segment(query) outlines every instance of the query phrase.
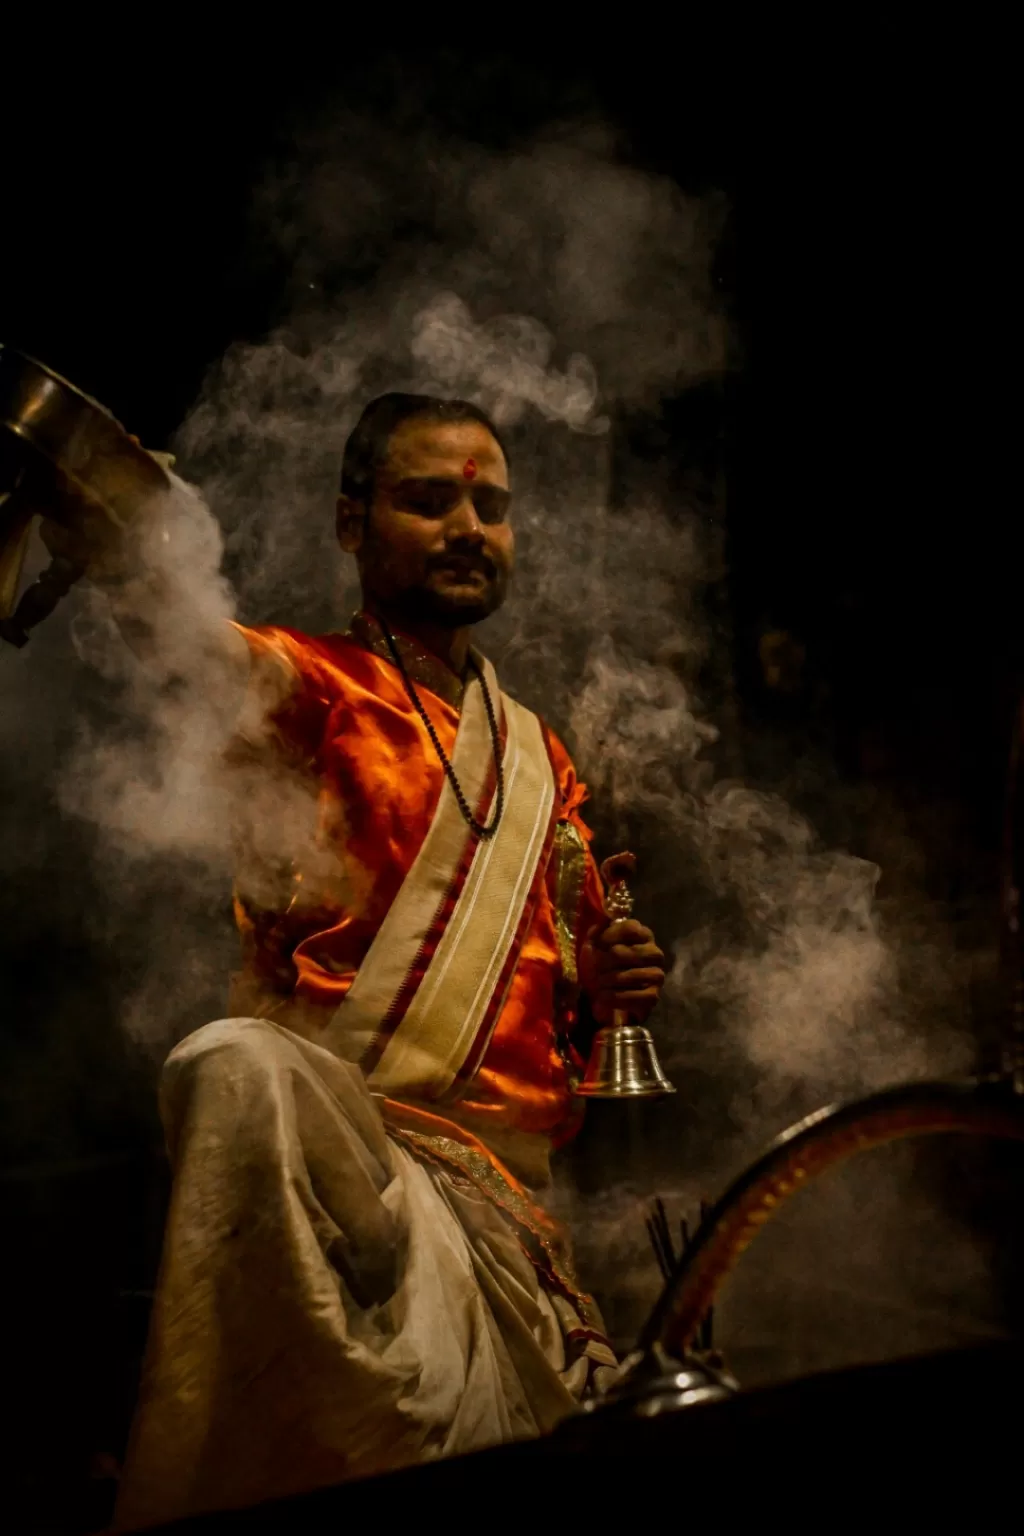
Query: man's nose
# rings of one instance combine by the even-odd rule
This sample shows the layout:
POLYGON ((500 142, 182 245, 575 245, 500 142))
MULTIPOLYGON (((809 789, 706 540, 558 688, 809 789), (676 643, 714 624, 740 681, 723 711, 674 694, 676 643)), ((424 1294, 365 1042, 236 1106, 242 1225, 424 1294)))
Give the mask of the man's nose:
POLYGON ((469 541, 482 544, 484 537, 483 528, 470 495, 467 489, 446 519, 445 534, 448 541, 469 541))

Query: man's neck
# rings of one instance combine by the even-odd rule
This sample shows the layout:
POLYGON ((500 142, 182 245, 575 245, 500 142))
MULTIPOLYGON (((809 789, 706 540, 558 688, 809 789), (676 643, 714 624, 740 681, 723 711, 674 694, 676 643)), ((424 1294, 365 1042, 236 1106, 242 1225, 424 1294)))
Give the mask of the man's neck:
POLYGON ((470 641, 470 625, 454 629, 414 618, 371 599, 364 598, 363 610, 386 623, 390 629, 416 641, 440 660, 460 678, 464 677, 470 641))

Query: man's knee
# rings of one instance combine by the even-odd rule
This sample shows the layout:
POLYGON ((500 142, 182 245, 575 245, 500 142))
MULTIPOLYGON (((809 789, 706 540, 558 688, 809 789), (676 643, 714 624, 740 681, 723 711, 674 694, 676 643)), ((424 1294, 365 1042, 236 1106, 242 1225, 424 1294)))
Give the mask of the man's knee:
POLYGON ((214 1021, 191 1033, 172 1050, 164 1065, 160 1087, 161 1108, 169 1136, 174 1140, 174 1126, 179 1123, 185 1106, 197 1094, 216 1097, 225 1110, 233 1104, 242 1114, 269 1095, 283 1070, 289 1051, 288 1042, 272 1024, 256 1018, 233 1018, 214 1021))
POLYGON ((206 1024, 179 1043, 165 1061, 160 1088, 161 1113, 172 1150, 184 1123, 215 1123, 223 1135, 243 1126, 249 1143, 257 1126, 273 1139, 270 1128, 274 1123, 287 1122, 308 1160, 315 1165, 323 1148, 330 1148, 331 1161, 356 1165, 382 1189, 393 1177, 385 1129, 359 1070, 320 1051, 270 1021, 253 1018, 229 1018, 206 1024))
POLYGON ((266 1020, 249 1017, 236 1017, 213 1021, 192 1032, 176 1045, 166 1059, 164 1071, 172 1075, 184 1067, 208 1062, 221 1069, 269 1066, 279 1055, 284 1042, 279 1031, 266 1020))
POLYGON ((264 1020, 237 1018, 208 1023, 181 1042, 168 1056, 161 1085, 161 1107, 171 1155, 177 1168, 185 1146, 203 1147, 201 1162, 209 1169, 209 1147, 234 1148, 229 1160, 236 1175, 243 1166, 258 1178, 268 1176, 273 1187, 302 1187, 319 1243, 361 1306, 381 1301, 392 1295, 400 1268, 402 1225, 382 1196, 395 1175, 384 1129, 363 1085, 353 1091, 350 1066, 338 1064, 337 1094, 318 1068, 330 1072, 330 1059, 311 1065, 305 1053, 310 1049, 282 1028, 264 1020), (363 1126, 363 1111, 367 1104, 375 1117, 363 1126))
POLYGON ((226 1018, 206 1024, 189 1035, 171 1051, 163 1067, 163 1079, 173 1081, 186 1072, 223 1075, 230 1077, 276 1075, 289 1049, 288 1042, 274 1025, 265 1020, 254 1018, 226 1018))

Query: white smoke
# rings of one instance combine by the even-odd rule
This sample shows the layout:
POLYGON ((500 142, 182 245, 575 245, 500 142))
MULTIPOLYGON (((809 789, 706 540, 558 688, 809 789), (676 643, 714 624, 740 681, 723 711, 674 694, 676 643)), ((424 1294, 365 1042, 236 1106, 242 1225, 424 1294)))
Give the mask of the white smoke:
MULTIPOLYGON (((871 899, 878 872, 869 862, 820 848, 809 824, 780 798, 717 776, 708 754, 720 734, 698 697, 699 670, 717 642, 703 615, 703 589, 722 575, 719 536, 688 501, 611 506, 608 411, 702 379, 724 366, 727 328, 709 280, 721 210, 715 199, 688 199, 666 181, 617 164, 594 135, 543 141, 527 153, 490 159, 451 145, 428 157, 417 196, 430 215, 415 260, 388 245, 389 218, 410 190, 407 167, 386 142, 374 146, 378 180, 370 198, 365 159, 350 156, 362 126, 349 118, 285 184, 299 214, 279 227, 280 181, 263 215, 296 252, 295 308, 266 342, 235 344, 211 374, 180 435, 180 454, 199 491, 177 482, 175 507, 153 522, 151 558, 164 586, 159 604, 141 587, 138 599, 159 627, 157 679, 131 667, 127 702, 140 726, 133 740, 86 737, 65 781, 64 803, 141 852, 183 855, 224 875, 232 814, 217 765, 236 685, 216 672, 212 632, 233 611, 316 629, 344 624, 357 594, 333 542, 330 514, 342 442, 369 391, 396 387, 471 397, 516 433, 512 458, 520 564, 512 602, 487 635, 507 682, 567 734, 607 832, 657 844, 640 884, 660 901, 662 940, 675 956, 661 1028, 670 1059, 688 1051, 686 1015, 710 1005, 723 1061, 737 1051, 761 1078, 755 1122, 786 1101, 795 1082, 817 1097, 956 1062, 961 1044, 954 1034, 917 1038, 900 1003, 901 978, 871 899), (365 291, 325 304, 326 273, 375 239, 381 244, 378 279, 365 291), (540 314, 508 305, 533 297, 540 314)), ((282 862, 310 823, 307 786, 261 788, 240 778, 246 803, 267 805, 263 840, 282 862)))
POLYGON ((608 430, 608 418, 593 415, 599 391, 595 367, 585 355, 574 352, 562 373, 553 365, 554 337, 536 320, 526 315, 501 315, 484 324, 476 324, 466 304, 454 293, 444 293, 427 305, 413 320, 410 354, 426 372, 438 393, 458 397, 469 393, 486 405, 499 427, 518 422, 529 407, 534 407, 547 421, 562 422, 573 430, 599 434, 608 430))
MULTIPOLYGON (((310 832, 308 787, 242 778, 228 788, 218 767, 235 684, 217 671, 215 635, 230 614, 314 630, 343 627, 357 597, 330 531, 342 442, 367 397, 388 388, 459 394, 479 402, 510 430, 519 567, 509 605, 482 637, 507 684, 567 735, 606 836, 644 847, 636 891, 674 965, 654 1031, 680 1087, 679 1124, 691 1113, 694 1073, 726 1085, 727 1108, 713 1135, 687 1152, 708 1189, 802 1108, 904 1076, 954 1070, 967 1058, 963 1041, 926 986, 916 1009, 913 988, 943 947, 943 934, 919 903, 905 922, 873 900, 879 870, 871 861, 823 848, 808 822, 782 799, 720 772, 731 725, 710 717, 701 697, 701 670, 726 642, 707 624, 703 594, 722 577, 719 500, 710 525, 689 485, 661 486, 619 505, 611 489, 615 415, 721 373, 729 334, 710 277, 722 205, 615 162, 600 135, 560 136, 506 158, 463 146, 431 146, 415 157, 380 129, 349 118, 320 135, 262 192, 262 221, 293 260, 292 308, 268 339, 234 344, 210 375, 179 436, 182 470, 198 489, 180 486, 165 519, 154 519, 151 564, 164 582, 159 605, 139 586, 138 605, 159 631, 155 674, 116 654, 94 627, 82 651, 123 672, 126 727, 112 734, 84 724, 62 782, 63 805, 100 826, 121 859, 126 898, 154 900, 151 965, 143 988, 125 1003, 128 1026, 156 1044, 168 1043, 160 1003, 170 983, 201 993, 220 954, 210 913, 226 911, 231 823, 244 799, 271 855, 283 861, 310 832), (331 278, 370 251, 374 276, 355 292, 331 278), (392 238, 400 214, 418 217, 422 232, 411 245, 392 238)), ((963 978, 949 960, 931 974, 955 992, 963 978)))

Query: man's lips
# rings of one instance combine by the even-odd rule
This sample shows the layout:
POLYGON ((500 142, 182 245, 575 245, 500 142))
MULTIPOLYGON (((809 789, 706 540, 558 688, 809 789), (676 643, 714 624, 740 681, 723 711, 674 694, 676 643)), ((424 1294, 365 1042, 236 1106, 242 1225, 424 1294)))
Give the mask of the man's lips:
POLYGON ((478 561, 450 559, 432 563, 432 569, 443 573, 464 579, 473 575, 478 575, 486 579, 493 579, 495 572, 493 566, 483 564, 478 561))

